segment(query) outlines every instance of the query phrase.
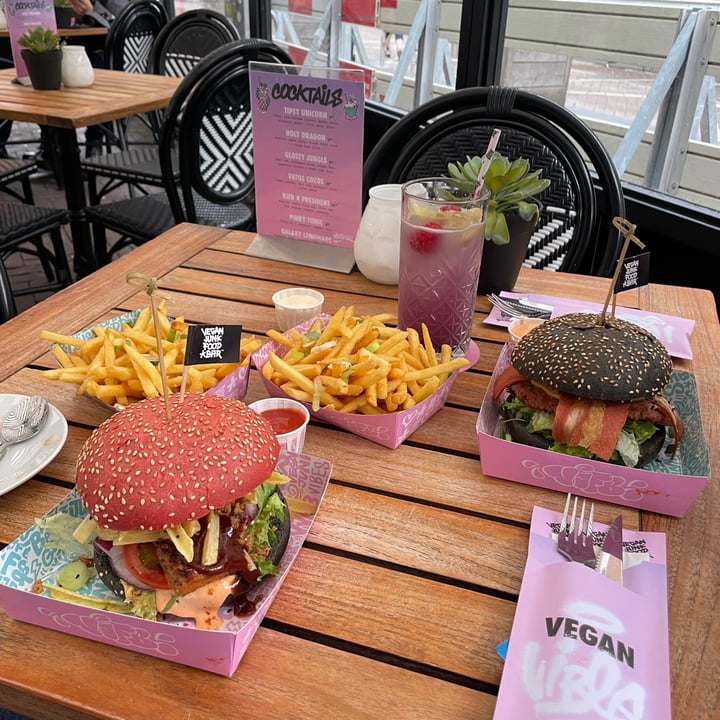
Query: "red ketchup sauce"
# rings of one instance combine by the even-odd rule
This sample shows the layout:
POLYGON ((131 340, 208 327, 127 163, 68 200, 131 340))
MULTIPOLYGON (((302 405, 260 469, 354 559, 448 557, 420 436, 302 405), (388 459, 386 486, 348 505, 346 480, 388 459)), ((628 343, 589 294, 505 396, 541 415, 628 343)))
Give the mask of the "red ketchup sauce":
POLYGON ((299 410, 292 408, 274 408, 272 409, 265 409, 261 411, 261 415, 269 421, 275 434, 284 434, 292 431, 302 426, 305 421, 305 416, 299 410))

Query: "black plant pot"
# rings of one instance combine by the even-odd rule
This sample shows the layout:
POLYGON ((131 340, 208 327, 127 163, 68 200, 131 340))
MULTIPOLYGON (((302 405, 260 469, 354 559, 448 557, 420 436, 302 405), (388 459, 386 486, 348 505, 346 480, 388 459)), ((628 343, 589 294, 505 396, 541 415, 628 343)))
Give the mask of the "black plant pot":
POLYGON ((55 7, 54 11, 55 13, 57 28, 70 28, 79 22, 80 18, 75 13, 72 7, 55 7))
POLYGON ((518 214, 507 216, 510 242, 504 245, 498 245, 486 238, 484 245, 478 287, 478 294, 498 293, 502 291, 511 291, 515 284, 528 248, 530 238, 534 231, 536 224, 523 220, 518 214))
POLYGON ((61 81, 62 53, 60 49, 43 53, 32 52, 26 49, 22 50, 22 57, 27 69, 33 88, 39 90, 56 90, 61 88, 61 81))

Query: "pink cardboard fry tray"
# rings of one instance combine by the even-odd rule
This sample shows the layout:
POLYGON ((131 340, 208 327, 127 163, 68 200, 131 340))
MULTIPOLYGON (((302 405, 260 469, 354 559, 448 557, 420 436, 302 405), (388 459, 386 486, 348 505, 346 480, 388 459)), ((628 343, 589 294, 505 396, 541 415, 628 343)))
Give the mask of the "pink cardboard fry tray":
MULTIPOLYGON (((372 415, 344 412, 328 409, 313 410, 309 403, 304 403, 313 417, 321 419, 332 425, 343 428, 357 435, 394 450, 400 445, 432 416, 443 407, 458 373, 473 367, 479 358, 479 349, 476 343, 471 341, 467 354, 468 365, 451 374, 445 382, 427 398, 411 408, 381 415, 372 415)), ((262 375, 262 369, 272 351, 282 358, 288 349, 277 342, 272 341, 265 344, 252 355, 252 361, 260 373, 268 395, 275 397, 287 397, 286 392, 262 375)), ((313 323, 313 319, 299 325, 295 329, 302 333, 308 331, 313 323)), ((322 315, 326 323, 330 319, 330 315, 322 315)))
MULTIPOLYGON (((329 481, 331 466, 327 461, 306 455, 282 451, 277 467, 292 480, 282 487, 286 496, 313 503, 315 510, 311 515, 292 514, 290 539, 276 576, 266 578, 260 583, 253 599, 255 609, 251 614, 235 617, 230 609, 222 615, 224 624, 217 630, 198 629, 188 622, 158 622, 56 599, 44 594, 33 594, 32 587, 37 580, 52 581, 62 567, 75 557, 68 557, 63 550, 46 548, 47 532, 36 524, 0 552, 0 604, 10 618, 227 676, 235 672, 254 635, 291 567, 313 523, 329 481)), ((79 519, 87 513, 77 493, 72 490, 48 515, 63 512, 79 519)), ((112 594, 97 577, 83 587, 81 591, 96 599, 114 598, 112 594)))
POLYGON ((480 410, 476 424, 481 465, 484 474, 504 479, 627 506, 682 517, 707 483, 709 472, 709 453, 704 437, 699 408, 696 382, 693 373, 675 370, 664 392, 667 398, 680 414, 685 426, 685 433, 674 460, 657 460, 640 469, 580 458, 511 442, 499 436, 499 409, 505 395, 494 401, 491 394, 496 378, 510 363, 511 345, 506 345, 500 356, 480 410))

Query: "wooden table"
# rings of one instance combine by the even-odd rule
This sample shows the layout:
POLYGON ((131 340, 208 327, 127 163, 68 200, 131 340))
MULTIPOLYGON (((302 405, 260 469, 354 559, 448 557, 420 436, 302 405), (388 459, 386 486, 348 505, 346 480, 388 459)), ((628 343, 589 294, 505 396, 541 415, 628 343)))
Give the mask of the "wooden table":
MULTIPOLYGON (((67 28, 58 28, 57 33, 60 37, 74 39, 92 37, 100 37, 107 36, 109 30, 105 27, 99 26, 90 26, 86 26, 67 28)), ((0 38, 9 38, 9 29, 0 29, 0 38)))
MULTIPOLYGON (((483 476, 478 456, 474 423, 490 374, 507 335, 503 329, 482 324, 490 305, 479 297, 474 334, 482 353, 477 365, 457 379, 446 406, 395 451, 312 421, 304 450, 333 463, 331 483, 307 541, 235 675, 229 679, 11 620, 0 612, 0 705, 47 719, 184 717, 198 720, 235 714, 244 718, 442 718, 491 719, 503 665, 493 647, 509 635, 526 556, 529 524, 533 503, 560 510, 564 499, 560 494, 483 476)), ((215 228, 181 225, 2 325, 3 352, 0 358, 0 392, 45 394, 66 416, 71 429, 64 450, 39 476, 0 498, 0 542, 8 543, 58 502, 72 488, 74 465, 80 446, 108 412, 67 384, 45 380, 39 370, 55 363, 38 333, 43 327, 70 334, 108 316, 146 304, 146 298, 124 282, 127 271, 153 272, 172 294, 169 309, 193 322, 242 323, 246 331, 261 334, 274 325, 273 292, 285 285, 315 286, 325 294, 328 311, 353 302, 359 312, 395 311, 396 288, 373 284, 357 273, 348 276, 242 255, 251 236, 215 228)), ((720 387, 717 376, 720 329, 712 295, 705 290, 654 285, 624 294, 621 301, 697 320, 691 340, 695 360, 676 363, 695 372, 714 477, 683 520, 601 504, 595 508, 600 522, 610 522, 621 508, 626 526, 668 533, 671 661, 675 720, 712 720, 720 714, 717 675, 720 660, 718 585, 720 578, 720 491, 717 474, 720 463, 720 387)), ((603 301, 608 280, 524 269, 518 289, 603 301)), ((266 394, 256 372, 252 372, 248 402, 266 394)))
POLYGON ((80 278, 97 266, 89 229, 84 213, 86 202, 76 129, 141 113, 164 108, 168 103, 181 79, 156 75, 134 74, 113 70, 95 69, 95 82, 88 88, 65 88, 54 91, 38 91, 15 82, 15 69, 0 70, 0 118, 37 124, 55 128, 58 140, 60 165, 70 220, 74 250, 74 269, 80 278))

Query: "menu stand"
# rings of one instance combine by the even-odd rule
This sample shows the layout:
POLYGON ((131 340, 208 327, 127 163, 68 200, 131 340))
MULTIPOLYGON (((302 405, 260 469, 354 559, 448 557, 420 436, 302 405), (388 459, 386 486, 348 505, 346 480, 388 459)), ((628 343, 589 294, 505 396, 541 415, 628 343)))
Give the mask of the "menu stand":
POLYGON ((309 242, 300 242, 295 239, 283 238, 257 234, 246 251, 248 255, 338 272, 350 273, 354 266, 354 254, 352 248, 327 245, 309 242))

